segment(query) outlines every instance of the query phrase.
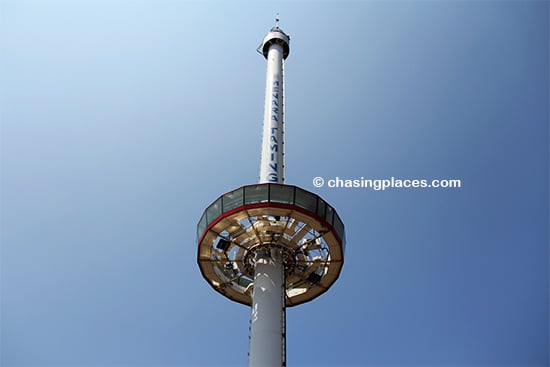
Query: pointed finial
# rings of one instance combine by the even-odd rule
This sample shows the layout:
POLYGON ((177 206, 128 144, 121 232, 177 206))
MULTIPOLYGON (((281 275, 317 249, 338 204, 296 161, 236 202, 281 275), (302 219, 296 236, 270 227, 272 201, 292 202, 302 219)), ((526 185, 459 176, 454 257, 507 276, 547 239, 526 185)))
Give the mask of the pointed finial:
POLYGON ((279 28, 279 14, 277 11, 275 21, 276 25, 275 23, 276 28, 279 28))

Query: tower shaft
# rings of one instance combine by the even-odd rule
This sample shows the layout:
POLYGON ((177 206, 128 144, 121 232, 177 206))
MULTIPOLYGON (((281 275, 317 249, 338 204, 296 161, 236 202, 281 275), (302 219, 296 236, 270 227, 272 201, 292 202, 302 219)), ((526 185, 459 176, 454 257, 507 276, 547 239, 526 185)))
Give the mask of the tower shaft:
MULTIPOLYGON (((286 366, 285 313, 285 272, 282 253, 280 249, 268 243, 266 248, 258 250, 255 256, 254 277, 254 285, 252 297, 252 308, 250 326, 249 366, 286 366)), ((278 24, 267 34, 262 45, 262 50, 267 62, 261 158, 260 169, 260 183, 284 183, 284 100, 283 93, 284 77, 283 73, 284 59, 288 56, 289 48, 289 36, 279 29, 278 24)))
POLYGON ((252 311, 250 325, 250 335, 249 366, 285 366, 285 329, 284 270, 282 256, 280 249, 272 248, 258 251, 255 258, 255 266, 254 289, 252 299, 252 311))
POLYGON ((265 95, 261 157, 260 172, 260 183, 284 183, 284 143, 283 139, 284 135, 283 75, 284 51, 282 45, 274 43, 270 45, 267 54, 267 66, 265 95))

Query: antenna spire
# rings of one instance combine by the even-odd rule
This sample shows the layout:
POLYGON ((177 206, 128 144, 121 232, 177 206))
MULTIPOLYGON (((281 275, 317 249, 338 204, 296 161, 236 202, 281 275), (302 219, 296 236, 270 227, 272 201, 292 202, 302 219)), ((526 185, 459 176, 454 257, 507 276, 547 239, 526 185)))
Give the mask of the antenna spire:
POLYGON ((278 30, 279 26, 279 14, 277 11, 275 21, 275 26, 278 30))

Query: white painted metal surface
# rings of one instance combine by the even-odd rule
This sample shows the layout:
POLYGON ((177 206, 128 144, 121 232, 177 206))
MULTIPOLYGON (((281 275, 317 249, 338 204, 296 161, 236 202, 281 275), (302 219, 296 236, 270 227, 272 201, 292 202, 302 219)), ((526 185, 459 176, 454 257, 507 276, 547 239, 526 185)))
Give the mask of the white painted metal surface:
POLYGON ((256 254, 253 299, 250 328, 249 367, 271 366, 284 366, 285 357, 284 322, 284 271, 281 251, 276 248, 258 250, 256 254))
MULTIPOLYGON (((288 38, 283 32, 271 30, 266 37, 263 47, 268 47, 266 58, 267 62, 266 85, 265 95, 261 158, 260 175, 260 183, 284 183, 284 145, 283 136, 284 123, 283 78, 284 49, 283 47, 285 40, 280 37, 284 37, 288 38)), ((288 42, 285 47, 288 49, 288 42)))
MULTIPOLYGON (((269 366, 286 366, 285 325, 285 275, 281 250, 275 247, 257 250, 255 262, 250 333, 249 367, 269 366)), ((279 29, 277 24, 266 36, 262 44, 262 52, 267 61, 266 82, 260 172, 260 183, 284 183, 284 104, 283 91, 284 77, 283 73, 284 59, 288 56, 289 48, 289 37, 279 29)))

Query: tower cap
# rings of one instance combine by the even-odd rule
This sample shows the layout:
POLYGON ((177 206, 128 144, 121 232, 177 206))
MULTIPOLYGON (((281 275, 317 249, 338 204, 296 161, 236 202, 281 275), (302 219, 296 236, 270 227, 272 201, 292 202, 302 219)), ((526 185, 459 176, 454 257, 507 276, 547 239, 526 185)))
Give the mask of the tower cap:
POLYGON ((282 46, 283 50, 283 58, 285 59, 289 56, 290 47, 289 49, 290 36, 288 35, 281 29, 277 25, 271 29, 264 38, 261 48, 263 54, 266 59, 267 57, 270 46, 274 44, 278 44, 282 46))

